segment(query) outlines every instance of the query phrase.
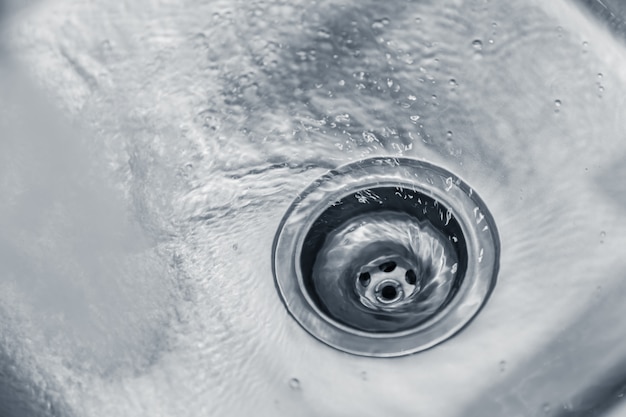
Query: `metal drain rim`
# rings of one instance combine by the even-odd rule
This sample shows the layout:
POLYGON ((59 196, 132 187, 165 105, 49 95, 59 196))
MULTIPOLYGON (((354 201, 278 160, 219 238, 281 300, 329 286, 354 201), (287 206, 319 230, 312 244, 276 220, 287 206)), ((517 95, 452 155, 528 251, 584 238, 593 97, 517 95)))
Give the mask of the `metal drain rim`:
POLYGON ((342 351, 358 355, 374 357, 393 357, 415 353, 432 347, 448 339, 468 324, 485 304, 495 284, 499 263, 499 240, 496 226, 485 204, 469 185, 444 168, 417 159, 377 157, 348 164, 331 171, 316 180, 300 194, 285 213, 274 240, 272 265, 276 287, 289 313, 305 330, 322 342, 342 351), (458 221, 467 243, 467 268, 463 283, 447 306, 425 322, 411 329, 388 333, 376 333, 359 330, 343 324, 324 313, 315 303, 306 289, 300 265, 304 240, 317 217, 332 204, 353 193, 376 187, 396 187, 410 189, 430 197, 444 205, 458 221))

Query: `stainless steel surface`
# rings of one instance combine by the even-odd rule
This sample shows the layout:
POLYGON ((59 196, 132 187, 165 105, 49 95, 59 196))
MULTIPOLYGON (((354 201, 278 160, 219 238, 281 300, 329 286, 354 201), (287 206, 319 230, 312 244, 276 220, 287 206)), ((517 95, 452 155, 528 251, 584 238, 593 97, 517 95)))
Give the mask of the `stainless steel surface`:
POLYGON ((618 2, 601 1, 612 12, 598 15, 582 1, 321 1, 311 2, 40 0, 27 7, 16 1, 5 2, 0 32, 0 415, 7 416, 381 416, 580 416, 621 412, 626 357, 624 350, 626 211, 626 54, 618 2), (272 278, 270 255, 273 237, 285 211, 301 190, 329 169, 372 156, 415 157, 446 168, 476 187, 497 222, 503 249, 498 284, 487 305, 467 329, 439 346, 415 355, 391 359, 355 357, 324 346, 300 328, 280 304, 272 278))

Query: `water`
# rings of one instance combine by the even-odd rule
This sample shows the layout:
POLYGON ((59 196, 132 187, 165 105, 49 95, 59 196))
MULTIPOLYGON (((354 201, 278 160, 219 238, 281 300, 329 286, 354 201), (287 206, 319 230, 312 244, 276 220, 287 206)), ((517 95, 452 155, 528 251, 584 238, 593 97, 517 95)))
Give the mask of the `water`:
POLYGON ((458 261, 453 247, 448 238, 427 223, 421 224, 411 216, 395 212, 379 212, 375 215, 369 214, 358 216, 329 235, 319 253, 313 271, 313 277, 318 292, 330 314, 344 320, 355 327, 381 331, 389 331, 412 327, 432 316, 445 302, 455 278, 458 261), (387 297, 384 292, 386 282, 395 291, 387 297), (372 318, 372 311, 376 311, 376 318, 372 318), (413 283, 409 278, 413 273, 413 283))
POLYGON ((587 409, 619 382, 624 370, 624 283, 626 142, 622 138, 626 76, 622 41, 583 9, 565 2, 520 1, 491 3, 481 1, 369 2, 102 2, 45 1, 4 19, 0 159, 0 335, 1 415, 107 416, 112 415, 242 416, 430 415, 447 416, 561 415, 587 409), (464 332, 434 349, 404 358, 385 360, 349 356, 321 344, 301 329, 282 307, 271 276, 271 245, 278 223, 292 200, 310 181, 339 165, 376 154, 423 158, 451 170, 476 188, 494 216, 502 242, 500 280, 487 306, 464 332))

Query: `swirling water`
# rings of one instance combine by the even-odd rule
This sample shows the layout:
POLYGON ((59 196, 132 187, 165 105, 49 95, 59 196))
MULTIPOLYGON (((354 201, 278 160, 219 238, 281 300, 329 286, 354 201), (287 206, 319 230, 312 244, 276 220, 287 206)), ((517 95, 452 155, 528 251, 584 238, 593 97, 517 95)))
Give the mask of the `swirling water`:
POLYGON ((445 416, 557 415, 593 407, 588 388, 619 377, 626 354, 621 350, 626 236, 624 109, 624 45, 582 9, 565 2, 516 1, 506 2, 466 1, 377 2, 75 1, 42 2, 7 21, 3 37, 0 162, 0 338, 2 415, 107 416, 111 415, 242 416, 438 415, 445 416), (465 331, 440 346, 413 356, 390 360, 358 358, 325 347, 301 329, 285 311, 275 291, 270 264, 272 239, 285 209, 308 183, 335 166, 376 154, 425 158, 458 174, 479 191, 497 222, 503 247, 499 283, 487 306, 465 331))
POLYGON ((316 290, 330 314, 353 323, 358 329, 362 324, 366 328, 377 330, 410 328, 430 317, 445 303, 456 277, 458 259, 449 238, 426 222, 420 222, 410 215, 391 211, 381 211, 354 217, 331 233, 318 253, 313 272, 313 279, 316 283, 316 290), (390 281, 398 283, 400 294, 393 293, 389 298, 399 300, 392 304, 377 300, 377 285, 390 281), (413 283, 405 276, 410 271, 413 275, 413 283))

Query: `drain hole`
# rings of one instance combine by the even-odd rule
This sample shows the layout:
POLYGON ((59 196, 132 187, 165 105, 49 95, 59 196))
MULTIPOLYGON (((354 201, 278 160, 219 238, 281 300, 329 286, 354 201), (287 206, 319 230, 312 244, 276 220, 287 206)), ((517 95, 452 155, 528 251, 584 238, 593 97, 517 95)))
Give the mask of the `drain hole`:
POLYGON ((391 261, 379 265, 379 269, 387 273, 391 272, 395 269, 397 265, 395 262, 391 261))
MULTIPOLYGON (((396 298, 397 296, 397 291, 395 287, 391 285, 387 285, 382 288, 381 293, 382 298, 386 299, 387 300, 392 300, 396 298)), ((395 263, 394 266, 395 268, 395 263)), ((384 271, 387 272, 389 271, 384 271)))
POLYGON ((366 272, 359 274, 359 280, 360 284, 366 287, 369 285, 370 281, 370 274, 366 272))
POLYGON ((417 280, 417 278, 415 272, 412 270, 408 270, 405 275, 406 282, 411 285, 415 285, 417 280))
POLYGON ((472 320, 486 301, 495 285, 499 262, 500 245, 495 223, 484 203, 468 184, 447 170, 419 160, 381 157, 363 160, 329 171, 314 182, 297 197, 283 218, 274 240, 272 265, 276 285, 285 307, 303 328, 324 343, 346 352, 364 356, 383 357, 399 356, 424 350, 448 339, 472 320))

